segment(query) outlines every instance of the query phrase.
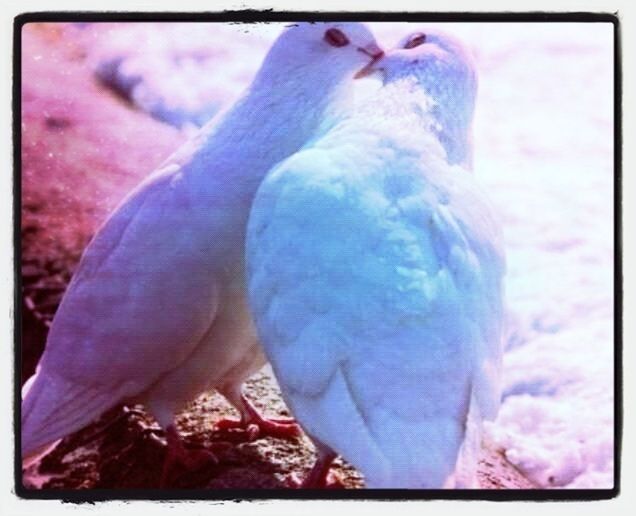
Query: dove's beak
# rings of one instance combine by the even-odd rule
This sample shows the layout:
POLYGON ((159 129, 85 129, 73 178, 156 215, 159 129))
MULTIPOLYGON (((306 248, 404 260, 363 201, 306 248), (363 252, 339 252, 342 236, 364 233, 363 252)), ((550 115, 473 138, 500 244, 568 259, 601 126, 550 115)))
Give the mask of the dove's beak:
POLYGON ((372 58, 370 62, 362 68, 354 75, 354 79, 357 79, 365 77, 371 74, 377 70, 373 67, 384 55, 384 51, 374 43, 362 48, 358 48, 359 51, 367 55, 372 58))

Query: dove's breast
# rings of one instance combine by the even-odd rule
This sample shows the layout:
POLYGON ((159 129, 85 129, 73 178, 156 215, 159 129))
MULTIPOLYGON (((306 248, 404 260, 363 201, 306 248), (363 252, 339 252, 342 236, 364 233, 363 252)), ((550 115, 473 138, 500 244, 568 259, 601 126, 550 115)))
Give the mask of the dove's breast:
POLYGON ((215 388, 223 393, 242 382, 265 365, 266 361, 258 341, 246 297, 243 278, 238 276, 236 281, 221 286, 220 294, 224 300, 216 314, 214 323, 202 338, 199 344, 180 366, 169 371, 141 395, 138 399, 152 408, 159 420, 164 412, 166 418, 170 418, 201 392, 215 388))
MULTIPOLYGON (((481 299, 495 283, 486 283, 482 273, 486 256, 454 208, 453 189, 433 182, 417 157, 388 146, 360 152, 309 150, 295 155, 266 178, 257 195, 249 222, 247 251, 250 298, 261 339, 288 403, 309 434, 336 450, 363 472, 371 486, 441 486, 453 471, 468 412, 478 347, 498 330, 481 299)), ((487 298, 497 305, 497 293, 487 298)))

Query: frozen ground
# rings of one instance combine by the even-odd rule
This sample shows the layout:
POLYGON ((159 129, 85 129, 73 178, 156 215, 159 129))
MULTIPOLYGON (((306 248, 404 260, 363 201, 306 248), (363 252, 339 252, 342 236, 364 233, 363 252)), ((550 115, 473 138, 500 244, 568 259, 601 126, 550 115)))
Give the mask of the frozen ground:
MULTIPOLYGON (((540 487, 608 488, 613 486, 613 181, 612 29, 610 24, 444 24, 473 48, 480 72, 480 93, 475 125, 475 171, 500 209, 506 236, 509 273, 507 283, 510 323, 505 360, 505 394, 500 416, 490 430, 490 438, 505 450, 506 457, 540 487)), ((67 28, 89 49, 87 58, 101 79, 116 85, 125 97, 155 117, 188 131, 234 97, 247 84, 281 25, 101 24, 67 28)), ((372 24, 380 40, 389 47, 413 28, 403 24, 372 24)))

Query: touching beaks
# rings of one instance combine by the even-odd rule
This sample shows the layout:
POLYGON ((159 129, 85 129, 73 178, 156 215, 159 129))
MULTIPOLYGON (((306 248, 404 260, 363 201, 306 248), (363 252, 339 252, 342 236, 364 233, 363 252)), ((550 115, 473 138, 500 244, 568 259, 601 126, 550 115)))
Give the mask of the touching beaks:
POLYGON ((375 44, 371 44, 364 47, 358 47, 358 51, 362 52, 372 58, 370 62, 368 63, 362 68, 354 75, 354 79, 357 79, 365 77, 371 74, 377 70, 374 66, 384 55, 384 51, 380 47, 375 44))

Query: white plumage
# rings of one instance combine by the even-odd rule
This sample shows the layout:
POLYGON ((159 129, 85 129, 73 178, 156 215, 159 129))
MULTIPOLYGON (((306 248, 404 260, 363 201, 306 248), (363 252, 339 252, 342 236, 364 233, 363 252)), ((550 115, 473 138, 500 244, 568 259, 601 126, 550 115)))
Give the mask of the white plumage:
POLYGON ((319 458, 309 479, 320 482, 329 462, 339 453, 363 473, 368 487, 430 488, 474 485, 481 420, 494 418, 499 406, 504 259, 500 231, 495 215, 470 172, 472 161, 471 128, 476 89, 475 70, 463 47, 446 35, 414 34, 375 66, 384 74, 384 85, 366 106, 346 111, 326 124, 325 132, 267 174, 255 197, 247 232, 248 293, 260 339, 292 412, 316 444, 319 458))
POLYGON ((361 23, 297 24, 285 30, 272 47, 251 86, 229 110, 215 118, 194 140, 181 149, 124 200, 90 242, 57 312, 36 374, 24 387, 22 409, 22 453, 25 458, 67 434, 79 429, 122 400, 144 402, 163 427, 173 430, 173 415, 202 391, 215 387, 239 408, 245 421, 253 416, 240 395, 241 383, 265 363, 254 331, 246 301, 243 275, 245 227, 254 193, 267 169, 297 150, 309 138, 331 105, 347 91, 354 73, 381 53, 371 33, 361 23), (348 39, 347 44, 334 45, 334 33, 348 39))

